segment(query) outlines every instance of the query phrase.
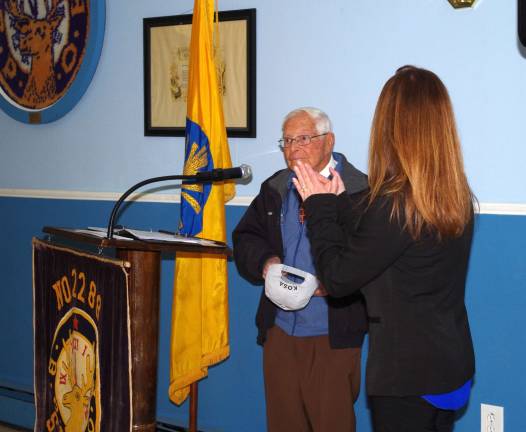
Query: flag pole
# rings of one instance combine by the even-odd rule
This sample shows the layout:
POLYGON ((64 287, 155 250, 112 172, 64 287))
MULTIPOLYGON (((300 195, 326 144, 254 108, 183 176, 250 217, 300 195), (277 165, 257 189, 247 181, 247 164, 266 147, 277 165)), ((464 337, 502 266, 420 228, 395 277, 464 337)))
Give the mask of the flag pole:
POLYGON ((197 427, 197 421, 198 399, 198 382, 196 381, 190 384, 190 399, 189 422, 189 432, 198 432, 197 427))

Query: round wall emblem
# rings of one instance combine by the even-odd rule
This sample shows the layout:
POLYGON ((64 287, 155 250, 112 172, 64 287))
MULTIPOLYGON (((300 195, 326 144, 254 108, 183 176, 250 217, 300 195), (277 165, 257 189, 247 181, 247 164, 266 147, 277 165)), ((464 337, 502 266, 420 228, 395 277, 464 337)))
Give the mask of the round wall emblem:
POLYGON ((18 120, 34 123, 49 122, 57 119, 70 110, 80 98, 89 84, 97 65, 103 38, 104 26, 104 0, 0 0, 0 92, 3 97, 2 109, 18 120), (70 101, 60 102, 71 94, 70 101))

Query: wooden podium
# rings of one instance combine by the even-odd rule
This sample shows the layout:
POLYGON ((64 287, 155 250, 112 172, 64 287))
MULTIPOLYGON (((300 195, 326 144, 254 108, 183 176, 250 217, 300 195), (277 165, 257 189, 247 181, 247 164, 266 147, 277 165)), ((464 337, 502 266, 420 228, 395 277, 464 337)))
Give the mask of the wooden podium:
MULTIPOLYGON (((225 243, 218 246, 208 246, 172 241, 131 240, 109 239, 72 229, 44 227, 43 231, 51 236, 101 248, 115 249, 117 258, 131 263, 131 270, 129 280, 129 303, 131 323, 131 356, 133 397, 132 402, 133 410, 132 431, 154 432, 156 428, 156 398, 157 376, 159 309, 161 253, 193 252, 198 253, 217 254, 231 256, 231 251, 225 243)), ((190 396, 189 431, 197 432, 197 385, 193 384, 190 396)))

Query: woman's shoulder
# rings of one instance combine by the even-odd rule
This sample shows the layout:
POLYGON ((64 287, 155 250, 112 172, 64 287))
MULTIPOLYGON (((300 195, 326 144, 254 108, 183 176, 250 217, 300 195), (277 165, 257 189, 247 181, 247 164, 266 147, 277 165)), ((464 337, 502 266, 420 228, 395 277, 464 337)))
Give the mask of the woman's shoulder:
POLYGON ((348 194, 346 199, 351 207, 356 211, 360 211, 364 213, 391 213, 393 205, 393 198, 385 195, 380 195, 371 200, 370 188, 356 193, 348 194))

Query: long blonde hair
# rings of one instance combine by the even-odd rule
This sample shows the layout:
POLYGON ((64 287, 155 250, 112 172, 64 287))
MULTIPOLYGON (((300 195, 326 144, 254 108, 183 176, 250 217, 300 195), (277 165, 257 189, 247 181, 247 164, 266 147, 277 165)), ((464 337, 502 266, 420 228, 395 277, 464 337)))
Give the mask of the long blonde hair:
POLYGON ((403 66, 389 79, 383 88, 376 107, 371 133, 369 155, 369 169, 370 203, 379 196, 391 196, 393 201, 391 216, 399 218, 403 212, 405 219, 405 227, 414 239, 418 239, 424 230, 432 230, 439 238, 460 236, 472 215, 473 197, 464 171, 461 150, 451 103, 447 90, 439 78, 432 72, 411 66, 403 66))

